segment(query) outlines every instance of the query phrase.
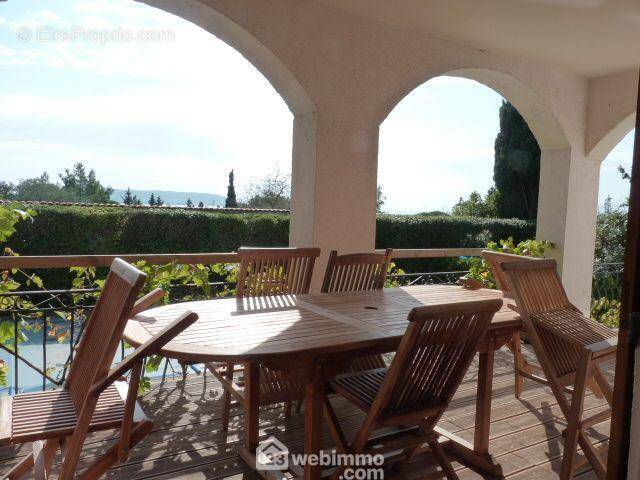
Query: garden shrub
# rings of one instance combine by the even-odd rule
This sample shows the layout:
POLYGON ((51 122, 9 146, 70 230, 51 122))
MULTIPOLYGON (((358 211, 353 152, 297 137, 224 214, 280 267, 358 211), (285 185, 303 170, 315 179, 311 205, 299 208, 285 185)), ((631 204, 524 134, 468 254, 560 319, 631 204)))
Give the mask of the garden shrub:
MULTIPOLYGON (((230 252, 243 245, 258 246, 288 246, 289 216, 285 214, 231 214, 192 210, 36 205, 37 220, 28 224, 19 224, 11 240, 11 247, 25 255, 167 253, 230 252)), ((481 247, 489 242, 511 237, 517 242, 535 236, 535 224, 521 220, 441 216, 413 216, 380 214, 377 219, 376 247, 381 248, 428 248, 481 247)))

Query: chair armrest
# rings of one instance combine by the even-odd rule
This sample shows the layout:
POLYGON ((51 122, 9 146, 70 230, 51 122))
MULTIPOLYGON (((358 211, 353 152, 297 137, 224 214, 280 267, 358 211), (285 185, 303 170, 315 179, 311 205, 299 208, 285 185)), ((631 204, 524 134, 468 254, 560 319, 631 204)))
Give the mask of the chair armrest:
POLYGON ((597 357, 598 357, 617 350, 618 340, 618 336, 610 338, 585 346, 584 348, 588 350, 597 357))
POLYGON ((136 363, 141 361, 146 357, 157 353, 162 347, 195 322, 198 318, 197 314, 191 311, 187 311, 167 326, 160 332, 141 345, 128 355, 117 365, 110 370, 106 378, 92 387, 92 393, 98 395, 125 373, 134 367, 136 363))
POLYGON ((135 316, 143 311, 148 309, 163 298, 166 292, 160 288, 156 288, 136 301, 133 308, 131 312, 131 317, 135 316))

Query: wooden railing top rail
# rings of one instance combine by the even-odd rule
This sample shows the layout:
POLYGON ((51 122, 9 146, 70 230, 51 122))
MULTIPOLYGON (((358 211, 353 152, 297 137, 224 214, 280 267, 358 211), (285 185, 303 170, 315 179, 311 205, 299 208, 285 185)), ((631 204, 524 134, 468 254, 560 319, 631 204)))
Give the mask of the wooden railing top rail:
MULTIPOLYGON (((476 256, 480 256, 483 248, 440 248, 438 249, 394 249, 393 252, 392 258, 400 259, 421 258, 436 258, 457 257, 466 256, 471 257, 476 256)), ((381 253, 384 253, 384 250, 376 250, 381 253)))
MULTIPOLYGON (((115 257, 120 258, 128 262, 144 261, 153 265, 160 265, 175 262, 179 264, 206 264, 239 263, 239 258, 237 252, 228 253, 160 254, 89 255, 24 256, 0 256, 0 271, 14 268, 29 269, 47 269, 81 267, 109 267, 115 257)), ((422 258, 439 258, 469 256, 480 256, 482 248, 444 248, 442 249, 398 249, 393 251, 393 258, 399 259, 422 258)))
POLYGON ((198 264, 239 263, 238 253, 201 253, 199 254, 134 254, 112 255, 70 255, 48 256, 13 256, 0 257, 0 270, 15 268, 28 269, 42 269, 80 267, 109 267, 115 258, 120 258, 130 263, 141 261, 154 265, 168 264, 174 262, 187 265, 198 264))

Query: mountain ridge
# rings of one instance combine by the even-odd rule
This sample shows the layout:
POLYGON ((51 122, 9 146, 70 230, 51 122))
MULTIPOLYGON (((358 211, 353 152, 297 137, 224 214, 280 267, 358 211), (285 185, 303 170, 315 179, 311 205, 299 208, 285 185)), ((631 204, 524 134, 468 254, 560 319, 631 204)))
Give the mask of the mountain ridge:
MULTIPOLYGON (((185 206, 189 197, 196 207, 202 201, 206 207, 215 206, 224 206, 226 197, 221 195, 215 194, 196 192, 187 192, 164 190, 145 190, 131 189, 131 193, 139 198, 144 205, 148 204, 149 197, 153 193, 156 197, 159 195, 166 205, 179 206, 185 206)), ((114 201, 121 203, 126 190, 124 189, 114 189, 110 199, 114 201)))

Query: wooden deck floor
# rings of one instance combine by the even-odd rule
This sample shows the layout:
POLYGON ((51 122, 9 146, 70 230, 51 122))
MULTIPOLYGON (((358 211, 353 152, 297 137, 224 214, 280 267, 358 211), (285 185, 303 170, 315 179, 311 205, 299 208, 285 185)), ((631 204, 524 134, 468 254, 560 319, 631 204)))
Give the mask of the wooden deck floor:
MULTIPOLYGON (((172 380, 156 386, 142 401, 146 411, 155 423, 154 431, 134 449, 128 462, 110 471, 106 478, 128 480, 149 478, 158 479, 176 479, 259 478, 234 452, 242 437, 242 414, 235 410, 228 436, 223 435, 220 429, 220 410, 221 388, 210 376, 189 375, 186 382, 172 380)), ((531 480, 557 478, 562 452, 561 432, 565 425, 550 390, 532 382, 526 382, 526 390, 521 401, 513 396, 512 356, 502 349, 496 356, 491 435, 491 451, 502 465, 506 478, 531 480)), ((474 364, 441 423, 442 427, 468 440, 473 437, 476 368, 474 364)), ((304 415, 296 414, 286 421, 279 406, 263 411, 261 418, 261 436, 275 435, 293 451, 302 449, 304 426, 304 415)), ((336 399, 334 404, 346 429, 353 431, 362 419, 362 414, 346 402, 336 399)), ((98 455, 108 444, 113 433, 90 435, 83 453, 83 462, 98 455)), ((0 449, 0 473, 5 473, 31 446, 7 447, 0 449)), ((433 469, 428 456, 421 456, 411 465, 403 476, 407 478, 419 478, 433 469)), ((585 401, 585 410, 594 412, 604 408, 605 402, 590 395, 585 401)), ((607 442, 609 423, 602 423, 591 433, 598 441, 607 442)), ((456 468, 461 479, 480 479, 485 477, 456 463, 456 468)), ((596 478, 589 469, 577 476, 582 480, 596 478)), ((331 444, 327 433, 325 445, 331 444)))

